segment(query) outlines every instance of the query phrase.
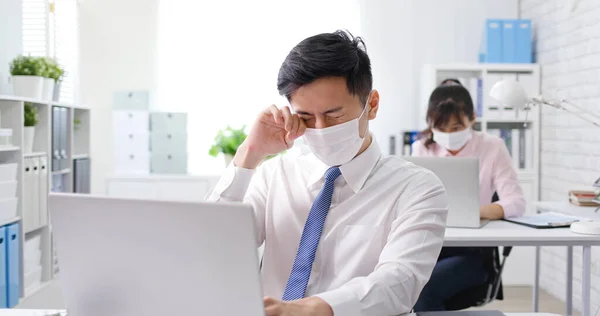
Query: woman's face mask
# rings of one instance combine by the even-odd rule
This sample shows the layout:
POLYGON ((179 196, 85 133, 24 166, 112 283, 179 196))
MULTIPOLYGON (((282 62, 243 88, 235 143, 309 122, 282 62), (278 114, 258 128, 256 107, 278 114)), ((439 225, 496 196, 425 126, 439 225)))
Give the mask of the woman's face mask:
POLYGON ((472 138, 472 129, 470 125, 463 130, 449 133, 443 132, 436 129, 432 129, 433 135, 433 140, 439 145, 448 150, 454 151, 459 150, 465 146, 468 141, 472 138))
POLYGON ((359 117, 344 123, 329 127, 320 129, 307 128, 304 134, 304 141, 315 155, 316 157, 329 166, 338 166, 347 163, 353 159, 359 151, 364 141, 368 128, 368 124, 364 124, 366 127, 364 131, 360 131, 360 122, 368 111, 369 103, 368 101, 359 117))

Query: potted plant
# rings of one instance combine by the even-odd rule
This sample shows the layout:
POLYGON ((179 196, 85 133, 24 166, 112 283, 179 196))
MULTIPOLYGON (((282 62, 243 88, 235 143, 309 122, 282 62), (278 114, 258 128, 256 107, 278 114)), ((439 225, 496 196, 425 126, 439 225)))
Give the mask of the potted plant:
MULTIPOLYGON (((52 94, 46 96, 56 102, 59 102, 60 88, 62 78, 64 74, 64 70, 55 60, 50 58, 46 58, 47 72, 47 77, 52 80, 46 84, 51 85, 52 94)), ((50 88, 45 86, 46 89, 50 89, 50 88)), ((49 92, 48 90, 44 91, 49 92)))
POLYGON ((38 115, 36 107, 29 102, 25 102, 24 109, 24 140, 23 149, 24 153, 31 153, 33 149, 33 145, 35 133, 35 126, 38 122, 38 115))
POLYGON ((220 152, 224 155, 225 163, 228 166, 236 153, 238 148, 247 137, 246 133, 244 132, 245 126, 240 129, 234 129, 229 126, 226 129, 220 130, 215 138, 215 142, 208 153, 215 158, 220 152))
POLYGON ((44 80, 42 79, 45 72, 45 64, 41 57, 23 56, 17 56, 10 64, 10 72, 15 96, 31 98, 40 100, 42 96, 44 80))

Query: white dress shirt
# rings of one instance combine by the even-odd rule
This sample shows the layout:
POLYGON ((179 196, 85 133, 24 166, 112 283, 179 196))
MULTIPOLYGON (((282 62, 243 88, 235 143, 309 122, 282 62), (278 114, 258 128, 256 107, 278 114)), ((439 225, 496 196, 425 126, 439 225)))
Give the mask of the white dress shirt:
MULTIPOLYGON (((369 315, 395 315, 409 312, 429 278, 442 246, 447 212, 447 200, 443 185, 435 175, 396 156, 384 157, 374 139, 368 149, 345 165, 340 166, 341 174, 336 181, 331 205, 322 233, 305 296, 319 296, 331 306, 336 316, 369 315)), ((304 225, 314 200, 324 184, 323 176, 328 167, 310 153, 298 157, 282 156, 267 161, 255 171, 231 166, 227 170, 208 199, 214 201, 241 201, 252 205, 256 214, 257 245, 265 244, 262 273, 263 295, 281 299, 296 255, 304 225)))

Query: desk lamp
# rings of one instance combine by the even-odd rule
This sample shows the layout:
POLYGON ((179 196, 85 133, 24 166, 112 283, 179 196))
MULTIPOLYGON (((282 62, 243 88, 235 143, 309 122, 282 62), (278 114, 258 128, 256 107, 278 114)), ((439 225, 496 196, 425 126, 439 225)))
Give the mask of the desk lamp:
MULTIPOLYGON (((489 93, 491 97, 506 105, 511 106, 516 109, 528 111, 535 105, 547 105, 570 113, 595 126, 600 128, 600 115, 588 111, 566 100, 548 100, 540 96, 529 98, 523 87, 517 82, 513 80, 502 80, 493 85, 489 93)), ((600 221, 582 222, 571 223, 570 229, 572 232, 582 234, 591 234, 595 235, 600 234, 600 221)))

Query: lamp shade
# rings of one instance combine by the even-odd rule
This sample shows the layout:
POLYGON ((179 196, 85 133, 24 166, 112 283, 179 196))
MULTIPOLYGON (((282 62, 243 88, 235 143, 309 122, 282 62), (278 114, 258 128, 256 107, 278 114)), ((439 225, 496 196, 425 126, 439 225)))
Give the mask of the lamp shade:
POLYGON ((527 95, 523 87, 517 82, 513 80, 502 80, 493 85, 489 93, 492 98, 500 102, 504 105, 509 105, 516 109, 524 109, 528 99, 527 95))

